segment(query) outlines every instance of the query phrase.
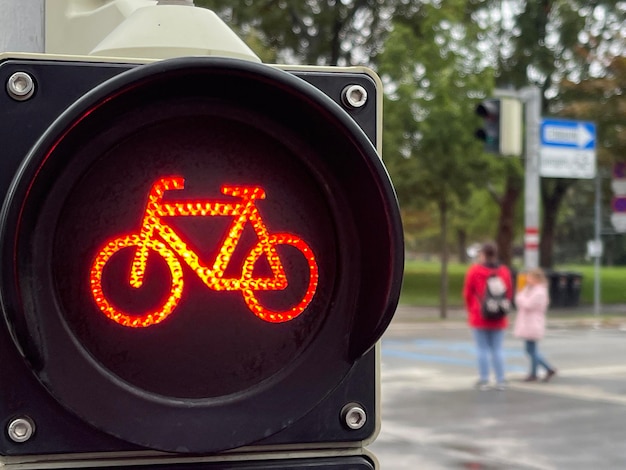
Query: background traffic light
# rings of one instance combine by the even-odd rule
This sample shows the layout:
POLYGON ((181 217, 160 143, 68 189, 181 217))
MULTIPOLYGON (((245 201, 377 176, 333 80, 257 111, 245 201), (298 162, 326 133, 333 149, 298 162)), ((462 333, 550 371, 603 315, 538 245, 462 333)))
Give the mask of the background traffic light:
MULTIPOLYGON (((367 71, 299 68, 288 71, 246 61, 221 58, 184 58, 143 65, 44 57, 6 58, 0 62, 0 79, 6 84, 19 78, 20 84, 0 96, 4 147, 0 179, 0 193, 4 195, 0 223, 0 299, 4 320, 0 326, 0 374, 11 379, 0 382, 0 417, 5 430, 0 439, 2 461, 33 462, 120 457, 139 463, 146 456, 170 464, 188 453, 214 460, 219 452, 236 448, 251 459, 259 452, 304 448, 344 448, 356 455, 378 430, 377 355, 373 347, 390 321, 397 303, 403 268, 402 228, 394 191, 374 145, 379 141, 379 83, 367 71), (24 84, 32 88, 27 98, 14 92, 24 84), (347 91, 356 92, 360 100, 345 99, 347 91)), ((345 468, 370 468, 370 460, 352 455, 345 468)), ((309 468, 306 460, 300 460, 287 468, 309 468)), ((249 468, 282 468, 280 452, 277 464, 249 468)), ((321 468, 344 468, 341 462, 331 462, 321 468)))
POLYGON ((475 135, 478 139, 484 142, 484 148, 485 152, 509 156, 522 156, 523 144, 522 118, 523 110, 521 102, 517 99, 503 97, 484 100, 477 105, 476 110, 476 114, 482 118, 482 127, 476 130, 475 135))
POLYGON ((476 114, 483 119, 482 127, 477 130, 475 134, 478 139, 484 142, 485 151, 489 153, 500 153, 500 131, 501 127, 500 118, 500 99, 487 99, 478 104, 476 108, 476 114))

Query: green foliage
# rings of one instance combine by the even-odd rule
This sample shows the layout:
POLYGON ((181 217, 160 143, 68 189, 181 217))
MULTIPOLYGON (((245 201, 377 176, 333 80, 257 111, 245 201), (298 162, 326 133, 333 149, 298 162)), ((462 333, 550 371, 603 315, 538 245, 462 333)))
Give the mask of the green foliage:
POLYGON ((454 211, 453 225, 460 229, 464 229, 470 241, 486 241, 495 235, 495 229, 498 216, 498 207, 492 195, 485 189, 476 189, 471 194, 469 198, 454 211))
POLYGON ((195 5, 212 9, 245 39, 252 30, 259 36, 259 42, 250 45, 257 54, 264 55, 267 51, 280 62, 289 63, 301 63, 311 65, 345 65, 362 64, 367 57, 374 55, 381 46, 386 30, 386 20, 389 10, 393 11, 394 2, 382 2, 378 0, 364 0, 346 1, 324 0, 291 1, 277 0, 196 0, 195 5))
POLYGON ((601 144, 598 149, 598 158, 600 163, 609 166, 614 162, 626 160, 626 134, 625 130, 626 98, 626 57, 614 57, 606 68, 604 77, 587 79, 583 82, 564 81, 561 85, 562 90, 558 98, 553 101, 552 106, 555 112, 564 117, 583 120, 594 121, 597 127, 598 140, 601 144))
MULTIPOLYGON (((613 157, 606 153, 617 156, 624 154, 608 150, 620 146, 617 142, 622 131, 626 108, 618 103, 623 100, 623 73, 618 72, 624 49, 624 29, 626 25, 626 12, 621 1, 609 0, 589 1, 585 0, 540 0, 533 2, 509 2, 510 18, 504 18, 502 9, 494 31, 494 45, 498 52, 499 86, 521 88, 530 84, 541 88, 544 98, 543 116, 553 114, 577 119, 597 121, 599 142, 603 143, 598 150, 599 163, 610 162, 613 157)), ((558 238, 556 221, 568 194, 573 190, 575 181, 570 179, 543 178, 541 182, 542 224, 541 265, 550 266, 554 263, 553 248, 558 254, 559 248, 552 243, 558 238)))
MULTIPOLYGON (((610 210, 603 209, 610 207, 610 202, 613 195, 608 176, 614 163, 626 160, 626 126, 624 125, 626 112, 626 57, 615 57, 609 63, 603 77, 591 78, 579 83, 567 80, 561 84, 562 91, 552 105, 559 115, 572 119, 589 120, 596 123, 598 148, 596 149, 599 172, 603 175, 601 192, 602 202, 602 227, 608 229, 612 226, 609 220, 610 210)), ((595 182, 582 180, 573 185, 564 198, 564 207, 560 212, 556 236, 555 257, 557 261, 565 255, 572 261, 574 255, 583 256, 586 250, 586 241, 593 237, 595 182)), ((603 238, 606 246, 604 260, 606 264, 626 264, 626 237, 622 235, 607 236, 603 238)))
MULTIPOLYGON (((412 205, 418 206, 423 201, 468 197, 472 182, 481 176, 487 164, 472 134, 476 123, 473 95, 485 95, 484 81, 464 68, 463 54, 469 46, 454 46, 453 41, 452 10, 430 7, 428 15, 424 15, 425 26, 420 28, 421 34, 430 34, 430 40, 415 36, 415 28, 407 26, 403 21, 395 24, 384 49, 377 59, 377 69, 389 87, 386 95, 383 145, 390 172, 397 187, 400 199, 404 207, 412 205)), ((469 44, 474 40, 465 35, 463 28, 459 26, 456 40, 469 44)))
MULTIPOLYGON (((626 304, 626 291, 624 288, 624 279, 626 279, 626 268, 622 267, 602 267, 600 270, 600 299, 602 304, 626 304)), ((595 270, 594 265, 588 264, 586 265, 560 265, 554 270, 561 271, 572 272, 582 274, 583 278, 581 296, 581 304, 593 304, 593 298, 595 270)))
MULTIPOLYGON (((442 209, 449 217, 455 230, 465 230, 464 222, 480 219, 485 223, 480 228, 475 224, 471 232, 481 232, 480 238, 493 237, 497 223, 497 205, 484 188, 490 181, 493 187, 498 186, 498 164, 493 157, 482 154, 482 145, 472 135, 480 122, 474 112, 477 100, 488 95, 493 84, 493 71, 479 67, 478 35, 480 31, 474 24, 466 21, 473 2, 455 1, 439 5, 421 4, 419 8, 414 4, 409 14, 395 17, 392 30, 381 53, 376 57, 375 65, 386 86, 383 142, 384 158, 397 190, 401 206, 407 211, 431 210, 443 217, 442 209), (474 197, 476 191, 483 196, 474 197)), ((431 245, 429 231, 406 234, 416 249, 415 240, 421 237, 427 246, 431 245)))
MULTIPOLYGON (((510 162, 482 154, 481 144, 472 137, 479 120, 473 113, 475 102, 491 95, 494 86, 520 88, 533 83, 544 91, 544 113, 597 121, 600 163, 608 165, 625 157, 626 149, 624 90, 626 71, 623 30, 626 26, 626 12, 620 0, 544 0, 532 1, 468 0, 425 1, 389 0, 308 0, 300 2, 281 0, 196 0, 196 5, 211 8, 237 32, 265 62, 318 64, 369 65, 379 71, 385 85, 383 152, 406 216, 410 218, 408 239, 417 248, 420 238, 432 249, 444 208, 451 225, 451 233, 464 231, 469 241, 488 238, 512 241, 514 232, 521 239, 518 195, 524 172, 520 161, 510 162), (412 221, 416 213, 431 223, 429 227, 412 221)), ((568 195, 564 203, 577 204, 569 181, 543 178, 543 214, 556 215, 561 209, 561 195, 568 195)), ((558 220, 577 214, 575 204, 559 215, 558 220)))

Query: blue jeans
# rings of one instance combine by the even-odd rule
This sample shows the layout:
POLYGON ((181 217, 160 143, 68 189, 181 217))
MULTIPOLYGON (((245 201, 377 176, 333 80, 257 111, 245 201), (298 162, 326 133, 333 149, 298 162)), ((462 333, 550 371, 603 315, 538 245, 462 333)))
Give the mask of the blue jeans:
POLYGON ((543 356, 538 352, 537 341, 533 340, 525 340, 525 348, 531 362, 531 367, 529 375, 533 377, 537 377, 537 372, 538 366, 544 367, 546 371, 550 371, 554 369, 547 363, 543 356))
POLYGON ((489 361, 491 358, 491 363, 494 371, 497 383, 504 383, 504 363, 502 346, 505 332, 502 328, 497 330, 476 328, 473 330, 477 348, 479 374, 481 383, 489 380, 489 361))

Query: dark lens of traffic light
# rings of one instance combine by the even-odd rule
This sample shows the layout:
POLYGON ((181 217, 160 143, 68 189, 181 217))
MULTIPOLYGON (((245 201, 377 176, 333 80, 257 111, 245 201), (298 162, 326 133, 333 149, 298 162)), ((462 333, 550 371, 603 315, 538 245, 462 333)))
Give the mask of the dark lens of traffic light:
MULTIPOLYGON (((78 339, 97 361, 124 381, 145 390, 167 396, 193 398, 219 397, 244 390, 271 377, 296 359, 314 337, 325 316, 335 280, 336 236, 326 193, 293 150, 298 138, 285 128, 264 129, 263 115, 200 97, 186 100, 151 97, 149 105, 100 118, 87 141, 82 132, 64 140, 55 151, 80 160, 93 160, 74 183, 64 184, 63 206, 56 224, 51 268, 63 316, 78 339), (311 301, 294 319, 276 322, 260 319, 245 301, 245 261, 261 241, 260 230, 271 236, 288 233, 310 245, 318 271, 311 301), (93 295, 90 275, 99 252, 108 244, 122 243, 128 236, 147 237, 163 245, 181 271, 178 302, 163 321, 131 326, 133 320, 164 308, 174 280, 165 258, 153 248, 148 250, 145 279, 140 288, 130 284, 132 264, 140 245, 131 241, 113 253, 101 270, 102 295, 114 313, 103 312, 93 295), (141 235, 151 189, 158 180, 174 175, 184 178, 184 188, 165 191, 161 206, 180 204, 185 211, 173 215, 152 215, 159 220, 147 225, 154 232, 141 235), (244 207, 244 198, 223 194, 223 185, 262 188, 266 195, 244 207), (192 210, 197 207, 215 208, 214 214, 192 210), (273 137, 279 134, 291 142, 287 145, 273 137), (186 245, 182 249, 172 239, 177 236, 186 245), (204 269, 210 274, 202 279, 196 271, 204 269), (125 323, 114 315, 130 317, 125 323), (241 226, 241 234, 234 234, 235 226, 241 226), (225 250, 232 250, 226 261, 225 250)), ((259 249, 275 249, 289 286, 257 288, 254 295, 267 311, 288 313, 306 295, 312 276, 304 254, 295 246, 284 243, 269 243, 259 249)), ((250 273, 251 281, 273 278, 267 253, 262 252, 250 273)))

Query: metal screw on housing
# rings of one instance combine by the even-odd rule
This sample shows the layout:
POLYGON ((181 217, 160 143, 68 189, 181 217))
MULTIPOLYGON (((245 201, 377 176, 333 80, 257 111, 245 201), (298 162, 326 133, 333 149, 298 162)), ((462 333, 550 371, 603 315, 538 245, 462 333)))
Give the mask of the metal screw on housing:
POLYGON ((33 421, 30 418, 24 417, 14 419, 10 422, 7 428, 7 433, 10 439, 16 443, 20 443, 28 441, 33 435, 35 430, 35 426, 33 421))
POLYGON ((345 424, 349 429, 353 430, 357 430, 362 428, 365 424, 367 420, 367 415, 363 408, 359 405, 355 403, 351 403, 342 408, 342 417, 345 424))
POLYGON ((14 72, 8 79, 6 87, 9 96, 15 100, 20 101, 24 101, 28 99, 33 95, 35 88, 35 84, 33 78, 27 72, 14 72))
POLYGON ((363 107, 367 103, 368 95, 366 90, 363 86, 355 84, 346 86, 343 90, 341 98, 344 105, 351 108, 355 109, 363 107))

